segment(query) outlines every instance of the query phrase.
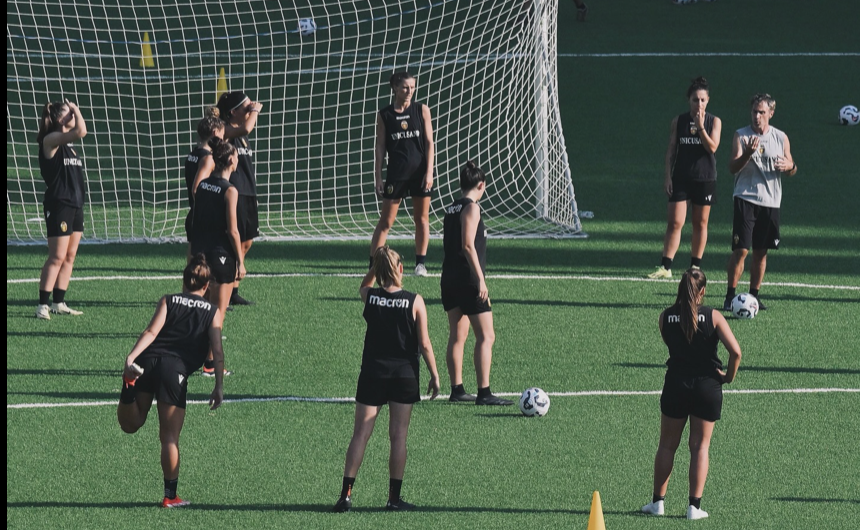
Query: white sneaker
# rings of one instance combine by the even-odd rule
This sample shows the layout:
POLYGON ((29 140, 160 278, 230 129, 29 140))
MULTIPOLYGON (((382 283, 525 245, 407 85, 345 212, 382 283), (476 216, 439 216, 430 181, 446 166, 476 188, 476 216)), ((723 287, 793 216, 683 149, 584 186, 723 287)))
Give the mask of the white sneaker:
POLYGON ((415 266, 414 272, 415 276, 421 277, 425 277, 428 276, 428 272, 425 265, 423 264, 419 264, 415 266))
POLYGON ((697 508, 692 505, 688 505, 686 517, 689 520, 696 520, 703 519, 708 517, 708 513, 701 509, 697 508))
POLYGON ((54 303, 51 308, 51 312, 57 314, 79 316, 83 314, 83 312, 74 310, 69 307, 64 303, 54 303))
POLYGON ((650 503, 642 507, 641 511, 646 514, 663 516, 665 512, 664 509, 664 500, 658 500, 658 501, 650 503))
POLYGON ((662 266, 658 266, 654 272, 650 273, 647 277, 650 279, 672 279, 672 274, 670 269, 666 269, 662 266))
POLYGON ((50 306, 41 304, 40 303, 37 307, 35 314, 35 317, 39 319, 49 320, 51 319, 50 312, 50 306))

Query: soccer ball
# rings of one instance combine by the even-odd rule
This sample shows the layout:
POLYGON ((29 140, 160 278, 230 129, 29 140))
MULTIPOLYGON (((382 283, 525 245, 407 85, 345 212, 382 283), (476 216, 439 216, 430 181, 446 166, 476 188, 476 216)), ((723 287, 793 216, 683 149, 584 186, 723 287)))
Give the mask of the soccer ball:
POLYGON ((550 400, 548 395, 541 388, 532 387, 524 391, 521 396, 519 402, 519 407, 522 413, 526 416, 544 416, 547 412, 550 406, 550 400))
POLYGON ((847 105, 840 109, 839 118, 840 124, 845 125, 857 125, 860 121, 860 111, 858 111, 858 108, 852 105, 847 105))
POLYGON ((304 18, 299 20, 299 24, 298 24, 301 35, 306 37, 311 35, 315 33, 317 26, 314 20, 309 18, 304 18))
POLYGON ((734 297, 731 303, 732 313, 736 318, 743 319, 751 319, 755 317, 759 310, 759 304, 757 299, 748 293, 741 293, 734 297))

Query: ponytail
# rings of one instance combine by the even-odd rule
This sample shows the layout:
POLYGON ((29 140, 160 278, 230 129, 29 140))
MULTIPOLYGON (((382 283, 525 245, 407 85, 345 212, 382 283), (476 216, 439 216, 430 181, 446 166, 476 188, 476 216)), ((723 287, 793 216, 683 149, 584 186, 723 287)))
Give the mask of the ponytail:
POLYGON ((399 271, 398 267, 402 262, 401 256, 387 245, 376 249, 373 254, 373 263, 372 268, 377 282, 380 286, 395 285, 402 288, 402 276, 399 271))
POLYGON ((236 148, 229 142, 217 137, 212 137, 208 143, 209 146, 212 151, 212 156, 215 167, 215 172, 219 173, 225 170, 230 164, 230 157, 236 152, 236 148))
POLYGON ((62 101, 48 102, 43 108, 39 124, 39 131, 37 137, 37 143, 41 145, 45 137, 48 134, 57 130, 58 121, 61 112, 66 103, 62 101))
POLYGON ((472 160, 467 160, 460 174, 460 187, 463 192, 469 191, 477 187, 482 182, 486 182, 486 176, 482 169, 477 166, 472 160))
POLYGON ((688 342, 691 343, 694 336, 698 330, 698 313, 701 291, 705 288, 707 280, 703 272, 698 269, 690 269, 685 271, 679 284, 677 297, 675 302, 680 308, 680 326, 688 342))
POLYGON ((187 291, 192 292, 202 290, 210 280, 211 272, 203 253, 199 253, 194 255, 186 267, 183 272, 183 285, 187 291))

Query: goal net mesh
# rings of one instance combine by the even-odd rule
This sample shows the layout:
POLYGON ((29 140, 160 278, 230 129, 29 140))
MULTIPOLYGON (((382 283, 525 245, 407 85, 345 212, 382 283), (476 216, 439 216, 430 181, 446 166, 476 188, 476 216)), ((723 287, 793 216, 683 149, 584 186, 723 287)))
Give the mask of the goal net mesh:
MULTIPOLYGON (((242 90, 265 105, 251 138, 256 170, 261 234, 266 239, 370 238, 382 205, 374 192, 375 113, 392 101, 388 78, 396 71, 407 70, 417 78, 416 99, 432 108, 436 156, 436 189, 430 213, 432 235, 441 235, 443 209, 459 195, 459 170, 467 159, 473 160, 489 174, 482 210, 490 234, 497 237, 569 237, 581 232, 559 114, 556 77, 557 0, 511 1, 368 1, 300 0, 285 7, 276 1, 167 2, 145 5, 117 0, 12 1, 7 3, 7 244, 44 241, 46 232, 41 205, 45 187, 38 168, 36 137, 40 112, 45 103, 66 98, 80 105, 90 133, 75 146, 82 158, 88 187, 84 239, 95 241, 182 241, 187 210, 183 161, 196 140, 196 126, 206 107, 215 103, 218 89, 242 90), (318 29, 310 36, 301 36, 298 21, 313 18, 318 29)), ((405 199, 390 237, 410 237, 414 231, 410 199, 405 199)))

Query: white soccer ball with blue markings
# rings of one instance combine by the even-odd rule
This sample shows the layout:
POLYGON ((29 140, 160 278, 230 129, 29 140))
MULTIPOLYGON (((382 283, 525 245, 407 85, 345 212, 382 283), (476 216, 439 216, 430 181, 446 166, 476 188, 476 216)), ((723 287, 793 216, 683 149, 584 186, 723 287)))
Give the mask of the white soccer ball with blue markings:
POLYGON ((522 413, 526 416, 545 416, 550 406, 550 399, 546 392, 539 388, 533 387, 524 391, 521 396, 519 402, 519 406, 522 413))
POLYGON ((839 116, 839 120, 842 125, 857 125, 860 121, 860 110, 856 107, 852 105, 847 105, 840 109, 839 116))
POLYGON ((304 18, 299 20, 299 30, 302 36, 306 37, 314 34, 317 28, 317 26, 314 20, 310 18, 304 18))
POLYGON ((759 310, 759 304, 757 299, 749 293, 741 293, 734 297, 731 304, 732 313, 736 318, 743 319, 751 319, 755 317, 759 310))

